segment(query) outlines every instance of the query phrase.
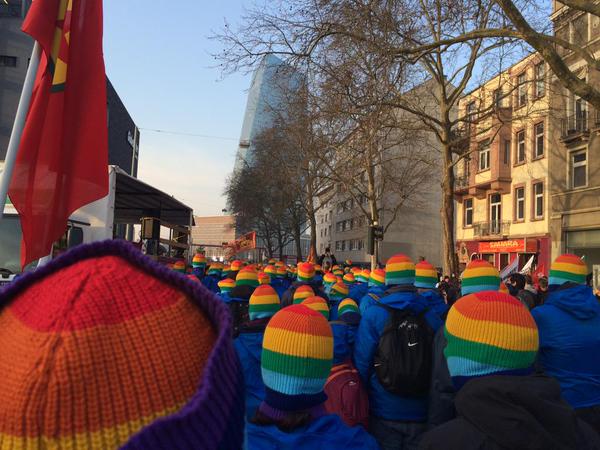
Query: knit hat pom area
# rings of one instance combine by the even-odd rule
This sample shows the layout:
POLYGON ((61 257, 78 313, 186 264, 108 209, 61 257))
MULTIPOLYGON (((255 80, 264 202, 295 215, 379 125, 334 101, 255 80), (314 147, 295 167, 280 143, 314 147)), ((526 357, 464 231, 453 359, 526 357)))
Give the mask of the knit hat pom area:
POLYGON ((323 389, 332 367, 333 351, 333 338, 331 328, 323 315, 302 304, 287 306, 272 317, 265 330, 261 360, 262 375, 266 390, 265 403, 271 408, 282 411, 300 411, 312 408, 325 402, 326 398, 323 389))
POLYGON ((243 381, 231 339, 231 320, 226 307, 199 283, 155 263, 129 244, 115 240, 77 247, 39 269, 20 278, 0 292, 0 449, 152 449, 165 448, 176 449, 203 448, 240 448, 243 438, 243 381))
POLYGON ((537 326, 529 310, 512 296, 495 291, 485 291, 463 297, 457 301, 449 311, 444 331, 447 339, 447 345, 444 351, 450 375, 458 386, 457 380, 503 373, 515 373, 530 370, 535 360, 539 346, 537 326))

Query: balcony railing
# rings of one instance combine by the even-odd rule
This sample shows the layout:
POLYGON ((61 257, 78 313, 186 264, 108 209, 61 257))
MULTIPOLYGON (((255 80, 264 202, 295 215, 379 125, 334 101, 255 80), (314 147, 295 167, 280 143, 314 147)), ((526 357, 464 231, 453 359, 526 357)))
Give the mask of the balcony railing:
POLYGON ((509 234, 510 226, 510 221, 492 221, 488 222, 484 222, 474 223, 473 227, 474 229, 474 235, 477 237, 482 237, 503 236, 509 234))
POLYGON ((563 138, 575 135, 589 132, 591 128, 598 127, 600 124, 600 113, 596 109, 591 111, 581 111, 562 119, 562 136, 563 138))
POLYGON ((465 189, 469 187, 470 179, 470 177, 466 175, 455 176, 455 186, 454 186, 456 190, 461 190, 465 189))

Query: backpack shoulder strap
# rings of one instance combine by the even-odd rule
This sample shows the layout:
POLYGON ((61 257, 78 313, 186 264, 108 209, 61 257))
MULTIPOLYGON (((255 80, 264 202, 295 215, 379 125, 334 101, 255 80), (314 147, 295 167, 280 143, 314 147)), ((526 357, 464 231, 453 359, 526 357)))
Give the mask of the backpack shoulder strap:
POLYGON ((373 299, 373 300, 378 301, 380 300, 380 297, 373 293, 368 293, 367 295, 373 299))

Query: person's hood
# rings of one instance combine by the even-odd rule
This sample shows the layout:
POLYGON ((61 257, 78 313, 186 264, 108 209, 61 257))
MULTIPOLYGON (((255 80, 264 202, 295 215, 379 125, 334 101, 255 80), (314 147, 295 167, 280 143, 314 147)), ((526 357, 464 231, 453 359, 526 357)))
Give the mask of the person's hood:
POLYGON ((579 429, 574 411, 561 397, 560 385, 555 379, 541 375, 520 377, 516 376, 490 376, 470 380, 457 394, 455 403, 457 415, 465 419, 503 448, 514 449, 548 450, 553 449, 574 449, 579 429))
POLYGON ((257 363, 260 367, 261 358, 261 354, 263 342, 264 331, 260 332, 246 333, 240 333, 236 339, 240 345, 246 349, 248 353, 257 363))
POLYGON ((600 315, 600 305, 591 288, 585 285, 567 284, 551 292, 543 304, 548 305, 552 305, 580 320, 588 320, 600 315))
POLYGON ((426 290, 419 293, 422 298, 426 299, 428 306, 428 308, 432 309, 438 316, 442 317, 448 312, 449 308, 440 293, 436 288, 431 290, 426 290))
POLYGON ((418 314, 424 311, 428 307, 426 299, 420 296, 414 287, 397 286, 387 290, 385 295, 380 300, 380 302, 393 308, 404 310, 406 309, 418 314))

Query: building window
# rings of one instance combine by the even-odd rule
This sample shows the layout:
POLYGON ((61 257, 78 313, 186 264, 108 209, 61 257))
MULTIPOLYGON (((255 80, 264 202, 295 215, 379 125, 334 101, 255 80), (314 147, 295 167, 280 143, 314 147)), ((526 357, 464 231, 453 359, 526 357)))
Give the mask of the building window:
POLYGON ((546 89, 545 88, 545 63, 543 62, 535 65, 535 89, 537 97, 544 97, 546 89))
POLYGON ((490 146, 489 141, 484 141, 486 142, 481 143, 479 149, 479 171, 489 170, 490 166, 490 146))
POLYGON ((363 250, 365 247, 364 243, 364 239, 360 239, 359 241, 358 239, 358 250, 363 250))
POLYGON ((518 132, 516 136, 517 138, 517 146, 516 163, 519 164, 525 162, 526 150, 526 146, 525 131, 523 130, 518 132))
POLYGON ((502 229, 502 211, 501 196, 498 192, 490 195, 489 199, 490 205, 490 230, 489 228, 490 234, 496 235, 501 233, 502 229))
POLYGON ((471 123, 475 121, 476 105, 476 101, 471 101, 473 102, 468 103, 466 109, 466 122, 467 120, 466 127, 467 131, 469 131, 473 125, 473 123, 471 123))
POLYGON ((587 187, 587 150, 578 151, 571 153, 570 157, 571 173, 571 187, 576 188, 587 187))
POLYGON ((511 140, 505 140, 504 142, 503 155, 503 161, 505 165, 510 165, 511 144, 511 140))
POLYGON ((343 240, 341 242, 341 251, 345 251, 346 249, 346 242, 347 241, 343 240))
POLYGON ((497 110, 498 109, 503 107, 503 94, 502 89, 495 89, 493 93, 493 98, 494 106, 497 110))
POLYGON ((525 72, 518 76, 517 81, 517 107, 521 107, 527 104, 527 76, 526 72, 525 72))
POLYGON ((534 206, 534 215, 535 219, 539 219, 543 218, 544 214, 544 187, 543 182, 540 182, 533 184, 534 206))
POLYGON ((544 156, 544 122, 534 125, 535 138, 534 147, 534 158, 540 158, 544 156))
POLYGON ((525 187, 519 187, 515 189, 515 221, 525 221, 525 187))
POLYGON ((469 227, 473 225, 473 199, 471 198, 469 199, 465 199, 463 204, 464 214, 464 225, 465 227, 469 227))
POLYGON ((17 57, 13 56, 4 55, 0 55, 0 67, 16 67, 17 65, 17 57))

